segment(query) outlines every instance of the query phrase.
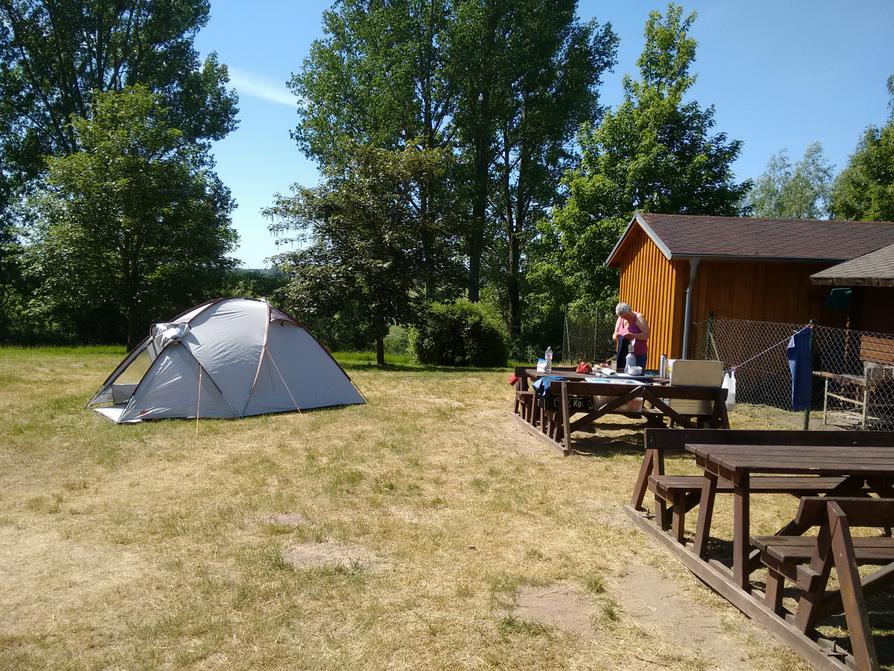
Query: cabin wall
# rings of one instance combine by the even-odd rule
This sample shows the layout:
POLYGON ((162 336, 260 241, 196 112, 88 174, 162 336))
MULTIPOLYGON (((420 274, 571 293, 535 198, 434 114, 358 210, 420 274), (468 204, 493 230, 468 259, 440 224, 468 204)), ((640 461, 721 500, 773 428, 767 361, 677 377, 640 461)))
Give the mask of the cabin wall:
MULTIPOLYGON (((851 302, 851 327, 858 330, 894 334, 894 287, 854 287, 851 302)), ((828 291, 832 287, 825 287, 828 291)))
POLYGON ((685 287, 685 274, 681 276, 679 263, 671 263, 654 243, 640 228, 636 227, 630 234, 623 247, 618 253, 617 264, 621 272, 619 300, 629 303, 634 311, 642 313, 650 324, 650 333, 647 363, 648 368, 657 369, 661 353, 665 353, 672 357, 677 355, 680 347, 682 318, 681 287, 685 287))
POLYGON ((828 309, 825 304, 831 287, 811 285, 810 275, 832 265, 828 263, 818 263, 716 261, 702 260, 693 293, 692 320, 697 323, 705 322, 712 312, 717 319, 734 319, 804 324, 813 319, 816 323, 831 326, 843 326, 846 318, 844 311, 828 309))

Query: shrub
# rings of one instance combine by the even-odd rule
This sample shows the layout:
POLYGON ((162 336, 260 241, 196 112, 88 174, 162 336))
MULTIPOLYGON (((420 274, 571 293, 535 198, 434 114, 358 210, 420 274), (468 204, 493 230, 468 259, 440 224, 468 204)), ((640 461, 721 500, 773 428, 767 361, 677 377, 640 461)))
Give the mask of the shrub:
POLYGON ((433 303, 426 311, 412 339, 417 358, 421 363, 452 366, 504 366, 507 362, 508 352, 506 331, 499 318, 480 304, 458 299, 455 303, 433 303))

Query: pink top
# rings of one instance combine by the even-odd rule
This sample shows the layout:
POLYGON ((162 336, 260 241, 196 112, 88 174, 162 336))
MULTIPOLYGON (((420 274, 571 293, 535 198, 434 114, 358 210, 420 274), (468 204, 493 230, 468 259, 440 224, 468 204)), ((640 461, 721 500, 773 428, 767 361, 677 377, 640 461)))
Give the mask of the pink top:
MULTIPOLYGON (((636 322, 630 323, 622 317, 618 317, 616 328, 617 336, 625 336, 631 333, 635 334, 642 333, 636 322)), ((647 352, 647 341, 638 339, 633 341, 633 354, 636 356, 645 355, 647 352)))

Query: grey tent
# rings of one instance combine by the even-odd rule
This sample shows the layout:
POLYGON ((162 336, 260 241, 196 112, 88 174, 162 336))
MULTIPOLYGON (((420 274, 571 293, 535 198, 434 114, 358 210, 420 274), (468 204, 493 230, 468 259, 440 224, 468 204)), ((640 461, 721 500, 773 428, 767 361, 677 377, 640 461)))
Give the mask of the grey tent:
POLYGON ((87 405, 118 424, 160 418, 228 418, 363 403, 364 398, 335 360, 305 328, 290 316, 261 300, 239 298, 214 300, 191 309, 167 323, 155 324, 146 339, 126 356, 87 405))

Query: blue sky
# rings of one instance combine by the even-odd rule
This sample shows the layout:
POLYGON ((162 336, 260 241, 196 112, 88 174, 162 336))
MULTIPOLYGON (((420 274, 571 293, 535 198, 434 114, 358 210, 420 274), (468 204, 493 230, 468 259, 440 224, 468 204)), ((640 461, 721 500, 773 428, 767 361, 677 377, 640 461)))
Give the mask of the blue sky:
MULTIPOLYGON (((716 107, 717 130, 744 141, 743 151, 735 167, 739 179, 759 176, 772 154, 785 147, 796 160, 811 142, 820 141, 837 170, 844 166, 864 127, 883 123, 888 115, 885 81, 894 70, 894 3, 889 0, 852 0, 848 3, 830 0, 706 0, 682 3, 685 9, 699 13, 692 34, 699 41, 692 98, 716 107)), ((197 44, 203 55, 215 50, 230 68, 232 84, 240 92, 240 128, 214 146, 218 172, 239 203, 233 219, 242 239, 235 255, 248 267, 260 267, 278 249, 259 210, 270 204, 274 193, 287 191, 291 183, 315 184, 319 178, 314 164, 302 155, 288 133, 298 123, 293 100, 285 85, 291 73, 298 70, 313 40, 321 36, 321 14, 331 1, 295 0, 213 0, 209 25, 198 35, 197 44)), ((620 101, 622 75, 635 72, 635 62, 643 46, 643 26, 650 10, 665 8, 666 2, 633 0, 581 1, 580 16, 611 22, 620 39, 617 68, 607 78, 601 92, 603 103, 613 105, 620 101)))

